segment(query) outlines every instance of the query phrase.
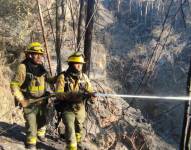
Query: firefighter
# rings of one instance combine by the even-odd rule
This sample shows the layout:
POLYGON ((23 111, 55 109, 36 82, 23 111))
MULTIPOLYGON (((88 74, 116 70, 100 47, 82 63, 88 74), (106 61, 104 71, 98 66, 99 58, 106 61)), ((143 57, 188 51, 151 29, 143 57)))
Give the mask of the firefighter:
POLYGON ((47 99, 37 103, 29 105, 29 99, 35 99, 40 98, 46 96, 47 90, 47 82, 51 80, 48 78, 48 74, 46 70, 43 65, 44 57, 45 52, 42 46, 39 42, 32 42, 25 51, 26 58, 18 66, 15 75, 10 84, 12 92, 16 100, 20 103, 23 108, 24 113, 24 117, 26 121, 25 128, 26 126, 26 140, 25 142, 26 148, 31 149, 36 149, 37 138, 41 141, 45 142, 47 140, 45 136, 46 128, 46 120, 47 106, 46 108, 47 103, 47 99))
POLYGON ((67 70, 59 75, 56 82, 56 96, 59 101, 60 99, 59 107, 60 105, 62 115, 62 119, 64 123, 65 127, 66 140, 67 144, 67 149, 70 150, 77 150, 77 146, 78 147, 81 145, 83 124, 85 120, 86 116, 85 107, 85 99, 92 98, 91 95, 86 93, 92 93, 93 91, 92 86, 86 74, 82 73, 82 68, 84 63, 85 63, 83 54, 80 52, 76 52, 69 56, 67 61, 69 66, 67 70))

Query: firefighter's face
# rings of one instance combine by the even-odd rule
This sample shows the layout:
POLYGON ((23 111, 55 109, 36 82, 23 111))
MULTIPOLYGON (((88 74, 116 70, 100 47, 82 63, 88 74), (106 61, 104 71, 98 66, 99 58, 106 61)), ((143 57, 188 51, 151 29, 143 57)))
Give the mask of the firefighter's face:
POLYGON ((73 65, 75 69, 79 71, 80 73, 82 70, 83 64, 81 63, 74 63, 73 65))
POLYGON ((44 60, 44 58, 43 54, 34 53, 32 54, 32 58, 34 62, 34 63, 39 64, 43 64, 44 60))

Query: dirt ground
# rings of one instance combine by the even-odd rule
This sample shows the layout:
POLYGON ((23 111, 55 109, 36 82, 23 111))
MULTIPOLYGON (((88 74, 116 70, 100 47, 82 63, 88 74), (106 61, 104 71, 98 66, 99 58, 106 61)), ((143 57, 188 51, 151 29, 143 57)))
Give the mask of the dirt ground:
MULTIPOLYGON (((25 150, 25 144, 24 146, 25 136, 25 130, 24 126, 19 125, 15 124, 11 124, 4 122, 0 122, 0 150, 25 150)), ((66 145, 66 144, 64 141, 64 140, 59 139, 50 135, 47 135, 48 142, 45 143, 38 141, 37 145, 37 149, 40 150, 64 150, 66 145)))

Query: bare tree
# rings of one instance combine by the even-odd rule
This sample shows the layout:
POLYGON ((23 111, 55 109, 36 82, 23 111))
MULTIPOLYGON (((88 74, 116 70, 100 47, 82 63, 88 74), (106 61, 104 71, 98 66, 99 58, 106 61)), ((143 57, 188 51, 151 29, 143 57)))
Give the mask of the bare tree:
POLYGON ((94 8, 95 0, 88 0, 87 3, 87 12, 86 25, 87 29, 86 27, 85 37, 84 44, 84 49, 85 61, 87 62, 84 66, 83 71, 87 73, 89 76, 90 66, 91 51, 92 41, 92 33, 93 29, 94 15, 94 8))
POLYGON ((64 26, 65 14, 65 5, 63 5, 67 2, 64 0, 56 0, 56 36, 55 47, 57 58, 57 73, 60 73, 62 71, 61 60, 61 54, 62 38, 63 30, 64 26))
MULTIPOLYGON (((191 101, 186 101, 185 103, 184 110, 185 108, 184 113, 184 117, 182 130, 182 134, 180 146, 180 150, 187 150, 191 148, 191 142, 190 144, 191 140, 191 101)), ((191 84, 190 86, 191 82, 191 59, 190 61, 190 66, 188 74, 187 85, 187 92, 188 96, 191 96, 190 94, 191 84)))
POLYGON ((82 36, 82 23, 83 19, 85 16, 85 5, 84 0, 80 0, 80 7, 79 16, 78 25, 77 40, 77 49, 78 51, 80 47, 80 43, 82 36))

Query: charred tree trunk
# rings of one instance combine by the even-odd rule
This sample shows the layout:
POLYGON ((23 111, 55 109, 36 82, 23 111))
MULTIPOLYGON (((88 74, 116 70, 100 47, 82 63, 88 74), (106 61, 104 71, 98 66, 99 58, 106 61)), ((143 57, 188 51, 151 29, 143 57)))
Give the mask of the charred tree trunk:
POLYGON ((77 41, 77 51, 81 50, 80 49, 80 43, 82 36, 82 22, 84 17, 85 19, 85 10, 84 5, 85 7, 84 2, 84 0, 80 0, 80 8, 79 15, 78 26, 77 41))
POLYGON ((63 14, 64 16, 63 10, 64 4, 64 0, 56 0, 56 36, 55 47, 57 58, 57 73, 60 73, 62 71, 61 58, 61 53, 62 37, 62 30, 64 17, 63 14))
POLYGON ((87 3, 87 11, 86 26, 87 28, 85 34, 84 48, 84 52, 86 64, 84 66, 83 71, 87 73, 89 76, 90 68, 90 62, 91 54, 92 38, 93 25, 94 19, 94 8, 95 0, 88 0, 87 3))
MULTIPOLYGON (((180 150, 187 150, 191 149, 191 101, 186 101, 185 104, 184 117, 182 130, 182 134, 180 146, 180 150)), ((191 59, 190 61, 190 66, 188 75, 187 84, 187 92, 188 96, 191 96, 191 59)))

